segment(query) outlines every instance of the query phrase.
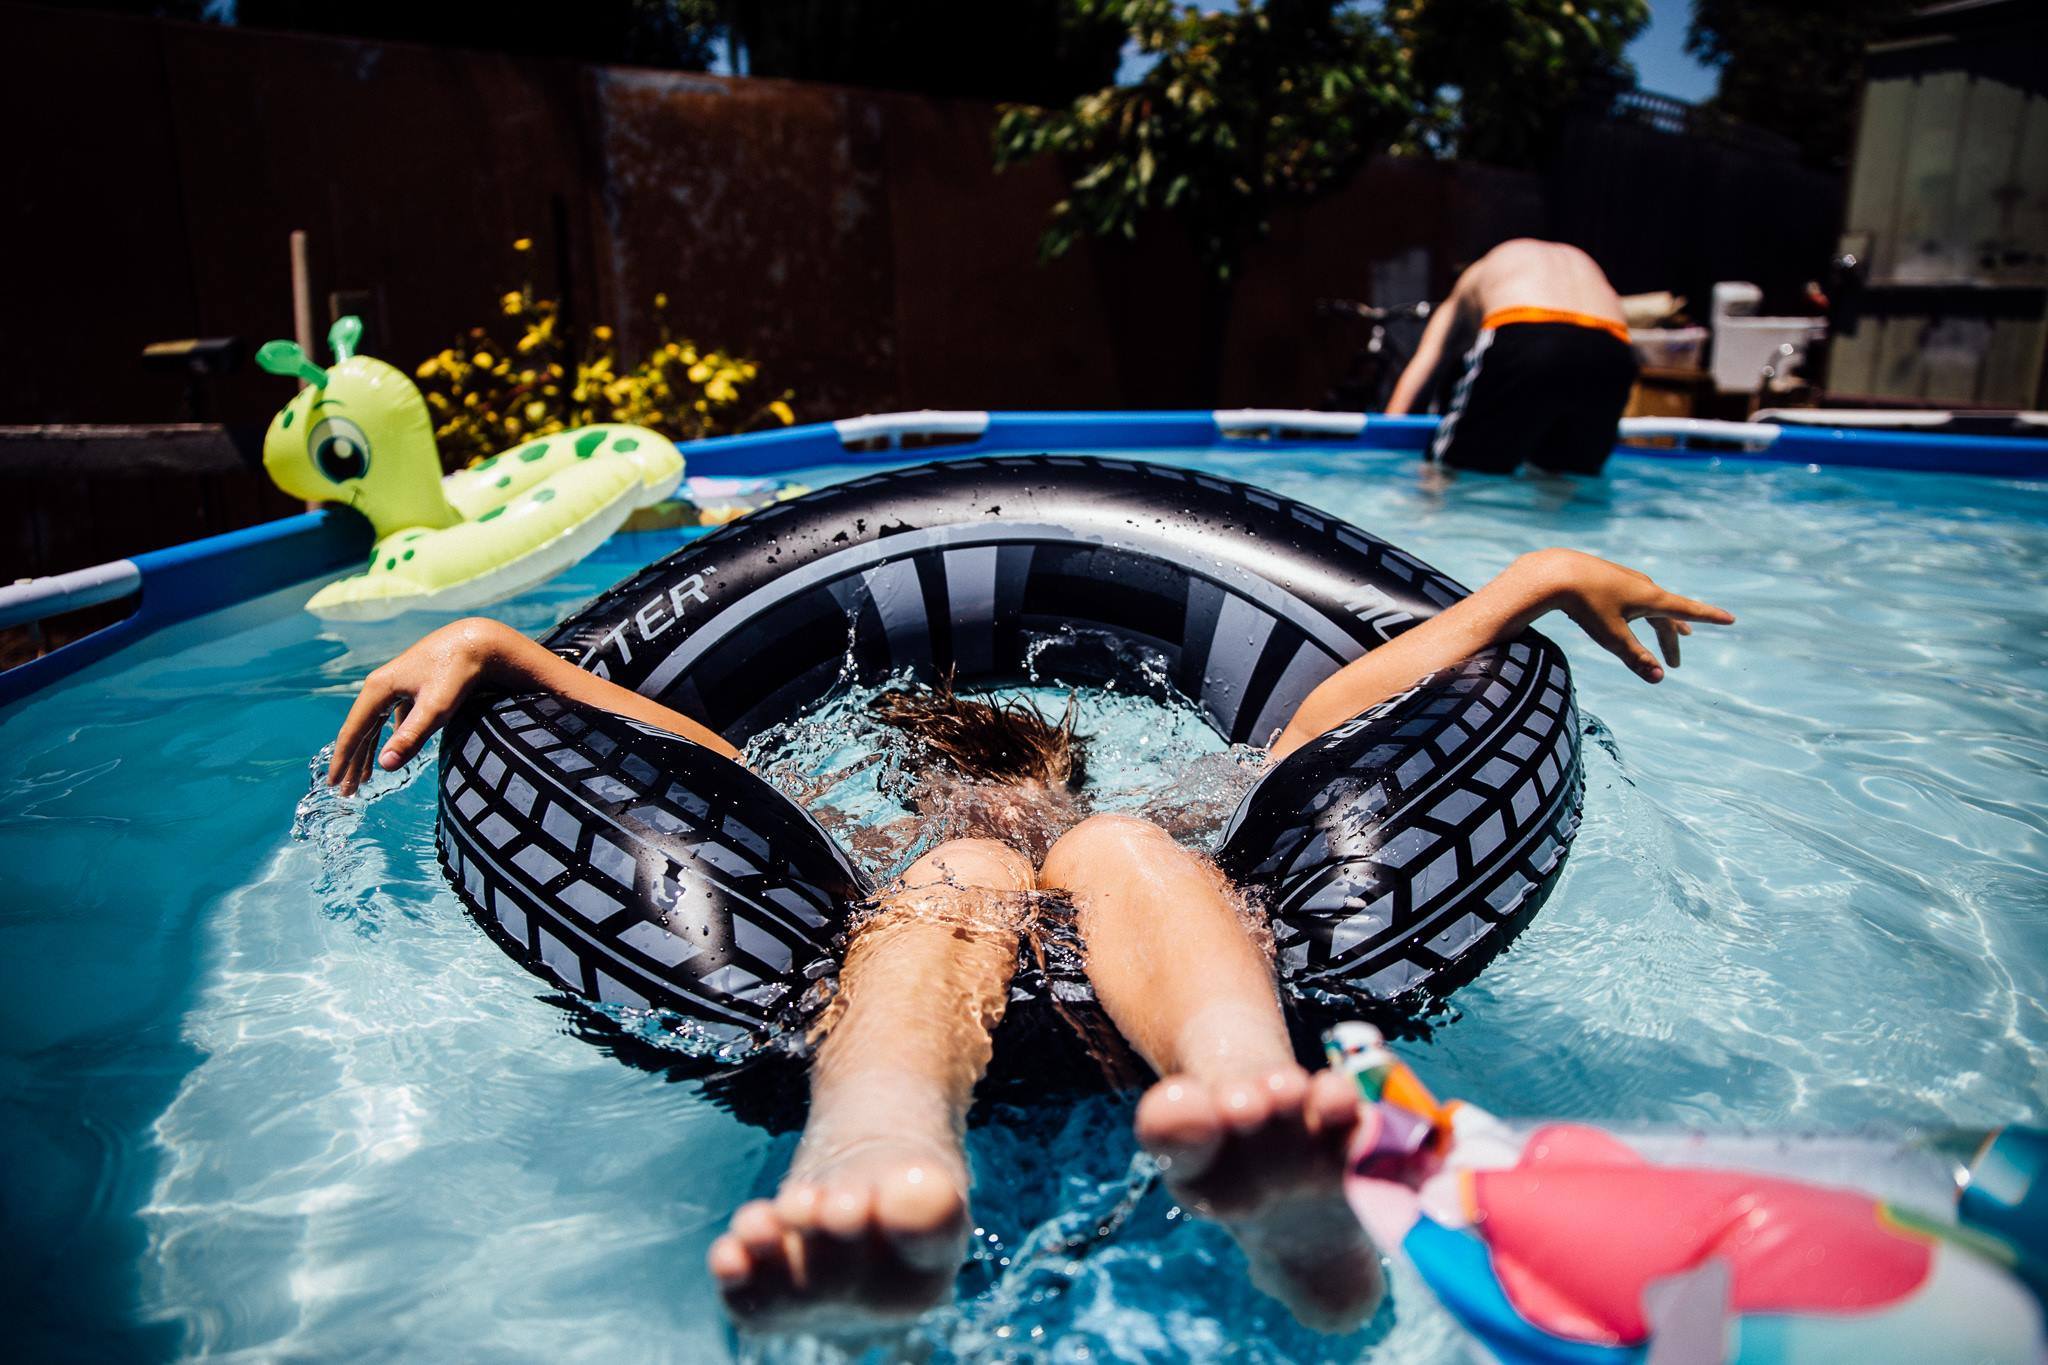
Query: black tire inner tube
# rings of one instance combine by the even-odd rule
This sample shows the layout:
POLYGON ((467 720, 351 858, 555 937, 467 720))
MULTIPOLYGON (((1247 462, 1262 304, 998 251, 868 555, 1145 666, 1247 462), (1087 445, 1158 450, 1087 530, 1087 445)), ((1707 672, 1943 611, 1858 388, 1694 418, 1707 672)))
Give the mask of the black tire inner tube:
MULTIPOLYGON (((869 683, 906 670, 929 682, 954 669, 961 687, 1015 684, 1034 674, 1069 684, 1133 683, 1142 667, 1163 672, 1227 742, 1267 743, 1311 689, 1344 664, 1459 600, 1462 587, 1390 544, 1306 505, 1233 481, 1162 466, 1099 458, 1045 456, 947 461, 860 478, 754 512, 622 581, 544 640, 559 655, 696 718, 736 743, 806 712, 846 679, 869 683)), ((448 727, 441 749, 438 846, 449 880, 470 911, 523 966, 593 1002, 673 1011, 681 1027, 733 1056, 782 1029, 799 1003, 828 989, 847 912, 876 888, 808 813, 755 774, 677 736, 549 696, 474 698, 448 727)), ((1553 886, 1580 818, 1580 727, 1563 652, 1532 630, 1435 675, 1273 764, 1239 805, 1213 855, 1271 914, 1281 983, 1297 1011, 1399 1019, 1468 980, 1506 946, 1553 886)))

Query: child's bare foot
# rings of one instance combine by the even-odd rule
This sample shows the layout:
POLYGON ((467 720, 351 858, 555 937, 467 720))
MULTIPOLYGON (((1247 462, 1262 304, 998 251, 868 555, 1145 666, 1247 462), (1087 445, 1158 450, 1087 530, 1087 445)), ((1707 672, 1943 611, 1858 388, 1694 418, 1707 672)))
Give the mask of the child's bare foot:
POLYGON ((912 1318, 944 1299, 963 1260, 967 1232, 966 1170, 958 1144, 948 1139, 880 1133, 851 1139, 808 1156, 809 1140, 773 1201, 757 1200, 742 1206, 709 1251, 708 1265, 734 1318, 748 1326, 767 1330, 857 1331, 912 1318))
POLYGON ((1341 1179, 1346 1146, 1358 1120, 1357 1092, 1348 1078, 1333 1072, 1310 1073, 1290 1065, 1237 1079, 1204 1081, 1191 1075, 1168 1076, 1146 1093, 1137 1110, 1136 1127, 1139 1142, 1160 1161, 1170 1190, 1192 1211, 1223 1224, 1249 1257, 1254 1283, 1283 1302, 1307 1326, 1331 1333, 1360 1327, 1379 1302, 1381 1278, 1377 1253, 1342 1196, 1341 1179))

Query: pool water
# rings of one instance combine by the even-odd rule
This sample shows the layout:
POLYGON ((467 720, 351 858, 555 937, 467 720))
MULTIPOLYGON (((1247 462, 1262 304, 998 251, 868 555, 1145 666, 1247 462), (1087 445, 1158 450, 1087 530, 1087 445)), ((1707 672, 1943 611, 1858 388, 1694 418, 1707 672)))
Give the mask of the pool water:
MULTIPOLYGON (((819 1354, 816 1343, 749 1344, 732 1337, 700 1265, 736 1204, 771 1188, 792 1143, 739 1125, 691 1087, 618 1060, 463 917, 434 864, 431 781, 409 771, 357 805, 307 797, 311 755, 330 739, 360 678, 432 622, 335 630, 298 611, 302 588, 163 634, 61 689, 0 713, 0 959, 9 964, 0 1047, 0 1196, 10 1328, 23 1358, 592 1359, 681 1360, 819 1354)), ((2048 725, 2048 484, 1621 458, 1602 482, 1467 479, 1435 492, 1417 484, 1412 458, 1287 452, 1174 457, 1327 507, 1476 585, 1519 551, 1560 542, 1617 558, 1739 614, 1738 627, 1691 638, 1683 670, 1652 689, 1563 625, 1588 721, 1586 820, 1557 893, 1517 944, 1403 1052, 1438 1089, 1502 1111, 1727 1128, 1885 1131, 2048 1119, 2048 725)), ((1246 1284, 1228 1240, 1181 1215, 1131 1161, 1128 1099, 1105 1097, 1073 1108, 1003 1111, 972 1134, 978 1257, 919 1335, 934 1358, 1428 1361, 1445 1357, 1452 1329, 1411 1281, 1360 1335, 1314 1338, 1246 1284)), ((536 633, 667 546, 630 535, 500 613, 536 633)))

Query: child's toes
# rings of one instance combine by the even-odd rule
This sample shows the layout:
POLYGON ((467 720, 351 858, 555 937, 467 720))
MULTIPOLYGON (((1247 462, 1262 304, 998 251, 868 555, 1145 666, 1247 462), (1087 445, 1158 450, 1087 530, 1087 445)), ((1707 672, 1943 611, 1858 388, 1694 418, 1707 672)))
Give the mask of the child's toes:
POLYGON ((1299 1067, 1289 1067, 1269 1074, 1263 1081, 1268 1107, 1268 1122, 1293 1125, 1300 1119, 1310 1087, 1309 1075, 1299 1067))
POLYGON ((1216 1100, 1202 1083, 1187 1077, 1170 1077, 1153 1086, 1142 1099, 1135 1115, 1136 1132, 1141 1145, 1165 1167, 1176 1181, 1194 1178, 1214 1160, 1225 1135, 1216 1100))
POLYGON ((707 1254, 707 1268, 722 1289, 728 1291, 736 1290, 747 1283, 752 1274, 753 1260, 742 1242, 734 1235, 727 1233, 714 1240, 707 1254))
POLYGON ((1310 1082, 1304 1108, 1309 1130, 1320 1139, 1327 1140, 1341 1135, 1346 1141, 1360 1119, 1360 1095, 1354 1080, 1340 1071, 1327 1069, 1316 1073, 1310 1082))
POLYGON ((787 1229, 800 1233, 817 1230, 824 1201, 825 1189, 809 1181, 793 1180, 784 1185, 777 1193, 773 1202, 774 1212, 787 1229))
POLYGON ((1273 1113, 1272 1097, 1263 1082, 1258 1080, 1244 1080, 1230 1083, 1222 1087, 1218 1095, 1221 1117, 1231 1132, 1239 1136, 1252 1134, 1265 1125, 1273 1113))
POLYGON ((738 1241, 757 1267, 763 1262, 783 1259, 783 1239, 785 1227, 767 1200, 753 1200, 741 1206, 735 1213, 730 1225, 730 1235, 738 1241))
POLYGON ((891 1243, 905 1264, 915 1269, 934 1272, 956 1268, 961 1260, 967 1211, 964 1199, 952 1182, 934 1171, 913 1167, 880 1181, 875 1198, 875 1226, 891 1243))
POLYGON ((819 1229, 832 1238, 848 1242, 865 1237, 870 1229, 874 1204, 874 1189, 863 1181, 826 1188, 822 1196, 817 1216, 819 1229))

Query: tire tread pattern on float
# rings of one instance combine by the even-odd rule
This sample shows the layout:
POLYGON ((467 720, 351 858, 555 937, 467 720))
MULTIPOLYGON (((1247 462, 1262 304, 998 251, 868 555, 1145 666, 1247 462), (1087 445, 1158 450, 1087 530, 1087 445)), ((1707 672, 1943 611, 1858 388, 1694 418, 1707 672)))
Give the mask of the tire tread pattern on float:
POLYGON ((671 1009, 702 1021, 714 1037, 763 1033, 787 1021, 796 994, 831 971, 831 954, 846 906, 868 895, 867 882, 814 821, 754 774, 679 737, 542 694, 473 703, 443 748, 440 850, 452 882, 472 913, 529 968, 603 1004, 671 1009))
POLYGON ((1328 1011, 1403 1012, 1456 987, 1499 952, 1540 905, 1579 821, 1582 786, 1578 749, 1580 727, 1561 653, 1534 632, 1434 675, 1291 755, 1247 795, 1219 850, 1219 863, 1239 884, 1261 888, 1272 917, 1281 974, 1292 996, 1328 1011), (1302 813, 1294 820, 1273 818, 1281 810, 1302 813))
MULTIPOLYGON (((1119 680, 1148 658, 1232 740, 1262 742, 1322 677, 1464 596, 1461 586, 1395 547, 1300 503, 1210 475, 1127 461, 1052 456, 954 461, 869 476, 750 513, 611 589, 546 639, 563 656, 658 697, 739 740, 812 704, 831 687, 909 669, 927 679, 963 661, 962 682, 1014 681, 1034 658, 1065 682, 1119 680), (1074 638, 1041 655, 1035 642, 1064 630, 1074 638)), ((767 1034, 787 1025, 793 1003, 827 978, 846 907, 871 888, 811 818, 752 774, 668 734, 540 697, 468 707, 444 740, 441 850, 451 878, 476 916, 527 966, 597 1000, 669 1007, 713 1028, 767 1034), (660 933, 692 942, 684 957, 660 933)), ((1579 726, 1563 653, 1532 631, 1433 677, 1275 764, 1244 802, 1219 846, 1218 863, 1273 910, 1282 979, 1302 1004, 1399 1014, 1461 984, 1499 953, 1549 893, 1580 818, 1579 726)), ((1064 1001, 1086 998, 1084 979, 1045 982, 1064 1001)))

